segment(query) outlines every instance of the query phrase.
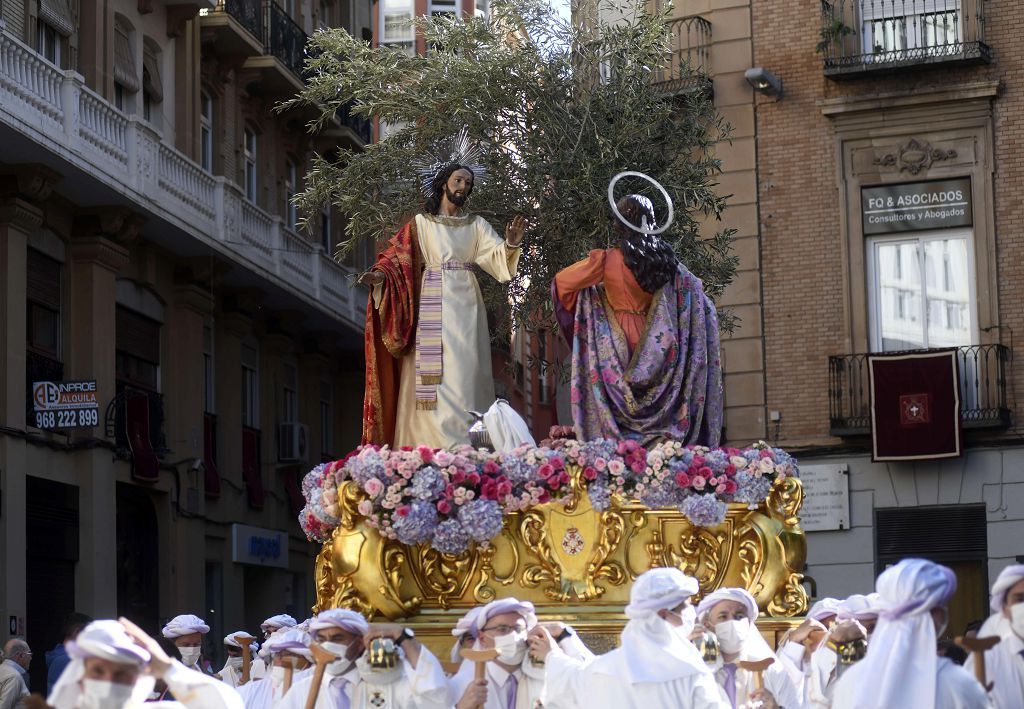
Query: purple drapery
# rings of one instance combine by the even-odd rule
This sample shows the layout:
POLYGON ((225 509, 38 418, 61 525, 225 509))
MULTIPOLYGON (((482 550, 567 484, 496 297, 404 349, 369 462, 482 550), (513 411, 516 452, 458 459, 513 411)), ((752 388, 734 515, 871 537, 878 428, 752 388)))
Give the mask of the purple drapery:
MULTIPOLYGON (((722 376, 717 315, 714 304, 704 292, 701 281, 680 265, 674 280, 655 295, 648 313, 645 334, 630 357, 627 341, 604 296, 603 286, 590 286, 579 293, 572 324, 571 403, 574 427, 579 440, 631 438, 647 445, 668 437, 692 444, 719 446, 723 414, 722 376)), ((567 325, 568 314, 555 298, 555 306, 560 324, 567 325)))

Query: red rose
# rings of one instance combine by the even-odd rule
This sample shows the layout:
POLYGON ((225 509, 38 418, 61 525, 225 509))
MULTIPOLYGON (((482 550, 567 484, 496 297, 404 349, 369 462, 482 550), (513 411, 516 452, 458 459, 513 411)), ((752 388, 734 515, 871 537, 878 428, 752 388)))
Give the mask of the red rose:
POLYGON ((509 481, 505 480, 497 484, 499 497, 505 497, 511 494, 513 487, 509 481))
POLYGON ((434 452, 433 449, 427 446, 419 446, 417 450, 423 460, 424 464, 429 464, 433 462, 433 456, 434 452))
POLYGON ((690 486, 690 478, 685 472, 681 472, 676 475, 675 479, 678 485, 684 488, 690 486))
POLYGON ((590 466, 589 466, 584 469, 583 474, 584 478, 590 481, 595 480, 598 475, 597 470, 590 466))
POLYGON ((474 486, 479 485, 481 479, 480 475, 474 472, 466 476, 466 480, 469 484, 474 486))
POLYGON ((464 472, 460 471, 456 471, 452 476, 452 481, 457 485, 461 484, 466 481, 466 476, 464 472))
POLYGON ((436 506, 439 513, 444 514, 449 514, 451 510, 451 506, 447 500, 440 500, 436 506))
POLYGON ((550 493, 546 490, 542 490, 538 498, 539 504, 544 504, 550 501, 551 499, 550 493))
POLYGON ((403 518, 407 517, 410 511, 410 507, 407 505, 402 505, 396 508, 395 512, 397 516, 403 518))
POLYGON ((490 475, 495 475, 500 472, 500 468, 495 462, 491 461, 487 461, 484 466, 484 472, 490 475))
POLYGON ((541 465, 538 469, 538 475, 542 478, 546 480, 550 478, 554 473, 554 468, 550 463, 546 463, 541 465))
POLYGON ((737 483, 733 480, 727 480, 725 483, 725 494, 733 494, 737 491, 738 487, 737 483))

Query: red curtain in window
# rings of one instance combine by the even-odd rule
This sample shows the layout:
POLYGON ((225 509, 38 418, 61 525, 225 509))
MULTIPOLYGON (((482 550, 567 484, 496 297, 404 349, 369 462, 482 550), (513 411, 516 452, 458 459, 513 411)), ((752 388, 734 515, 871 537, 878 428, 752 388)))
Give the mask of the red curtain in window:
POLYGON ((159 464, 150 439, 150 421, 149 398, 144 392, 126 389, 124 395, 126 435, 132 458, 132 477, 137 480, 154 483, 159 477, 159 464))
POLYGON ((216 417, 211 414, 204 414, 204 450, 203 454, 205 493, 208 498, 218 498, 220 494, 220 477, 216 467, 214 451, 216 442, 216 417))
POLYGON ((261 479, 261 473, 259 461, 260 447, 260 438, 258 429, 243 428, 242 457, 243 479, 246 485, 248 501, 251 507, 258 510, 263 508, 265 493, 261 479))

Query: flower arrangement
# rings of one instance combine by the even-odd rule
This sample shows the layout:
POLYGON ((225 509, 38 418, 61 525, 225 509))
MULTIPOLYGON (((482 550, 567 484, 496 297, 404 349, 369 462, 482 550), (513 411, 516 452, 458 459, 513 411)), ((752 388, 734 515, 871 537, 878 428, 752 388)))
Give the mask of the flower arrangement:
POLYGON ((730 501, 756 508, 768 495, 776 479, 798 475, 796 461, 784 451, 761 442, 744 449, 686 446, 677 441, 665 441, 647 450, 634 441, 599 440, 595 441, 558 440, 541 447, 524 447, 502 454, 463 446, 448 450, 362 446, 343 460, 316 466, 305 478, 301 487, 307 503, 298 520, 310 540, 326 541, 341 522, 337 486, 350 481, 357 486, 362 497, 356 511, 383 536, 408 544, 428 543, 442 553, 458 554, 474 543, 486 544, 500 533, 505 515, 550 502, 564 504, 572 491, 571 470, 578 469, 594 509, 602 512, 617 500, 633 500, 652 508, 676 507, 696 526, 715 526, 724 520, 730 501))

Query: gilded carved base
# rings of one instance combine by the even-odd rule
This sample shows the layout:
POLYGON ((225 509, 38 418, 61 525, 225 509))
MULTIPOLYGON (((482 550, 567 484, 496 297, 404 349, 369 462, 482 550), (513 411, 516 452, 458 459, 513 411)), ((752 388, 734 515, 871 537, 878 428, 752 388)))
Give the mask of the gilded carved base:
POLYGON ((582 488, 568 505, 549 504, 507 516, 501 535, 490 546, 455 555, 442 554, 425 545, 411 547, 381 537, 355 512, 361 493, 350 483, 340 488, 342 522, 316 560, 317 610, 333 607, 346 607, 392 620, 399 619, 442 640, 464 609, 509 595, 534 602, 543 617, 569 620, 599 641, 615 637, 625 621, 622 611, 628 601, 630 584, 642 572, 655 566, 675 566, 699 580, 702 594, 723 586, 747 587, 767 615, 783 618, 804 614, 808 599, 801 583, 807 544, 797 516, 804 495, 798 478, 778 480, 767 500, 755 509, 732 503, 724 523, 712 528, 694 527, 677 509, 650 509, 616 500, 606 512, 595 511, 582 488))

